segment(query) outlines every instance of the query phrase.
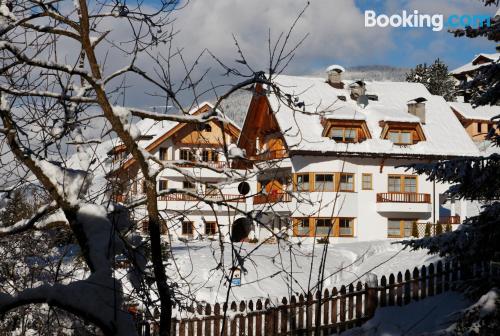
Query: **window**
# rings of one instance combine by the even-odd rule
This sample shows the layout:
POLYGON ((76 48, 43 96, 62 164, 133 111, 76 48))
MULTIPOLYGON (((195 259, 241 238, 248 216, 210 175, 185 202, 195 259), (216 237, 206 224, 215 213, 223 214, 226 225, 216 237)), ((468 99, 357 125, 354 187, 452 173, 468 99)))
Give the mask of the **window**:
POLYGON ((191 150, 187 149, 181 149, 180 152, 180 160, 191 161, 195 161, 195 156, 193 152, 191 150))
POLYGON ((212 128, 210 124, 197 124, 196 129, 199 131, 211 132, 212 130, 212 128))
POLYGON ((388 191, 391 192, 401 192, 401 177, 399 176, 389 176, 388 179, 388 191))
POLYGON ((168 155, 167 148, 162 148, 162 146, 159 150, 159 156, 160 160, 164 161, 168 160, 168 155))
POLYGON ((357 142, 357 129, 353 128, 333 128, 331 132, 331 137, 334 141, 339 142, 348 143, 352 143, 357 142))
POLYGON ((346 173, 340 173, 340 191, 354 191, 354 174, 346 173))
POLYGON ((373 189, 372 182, 372 174, 367 173, 363 173, 365 174, 362 174, 362 189, 365 190, 371 190, 373 189))
POLYGON ((215 195, 219 193, 219 189, 214 185, 210 184, 206 184, 205 187, 205 194, 208 195, 215 195))
POLYGON ((217 226, 216 222, 205 222, 205 234, 208 235, 213 235, 217 233, 217 226))
POLYGON ((308 236, 310 235, 310 231, 309 218, 299 218, 295 219, 295 235, 298 236, 308 236))
POLYGON ((354 220, 351 218, 339 218, 339 236, 353 236, 353 234, 354 220))
POLYGON ((195 189, 195 184, 190 181, 185 180, 184 182, 183 180, 183 189, 191 190, 195 189))
POLYGON ((416 193, 417 191, 417 176, 393 175, 388 177, 388 192, 395 192, 416 193))
POLYGON ((333 229, 332 224, 333 222, 331 218, 317 218, 315 221, 316 231, 316 235, 319 236, 333 235, 333 229))
POLYGON ((202 161, 205 162, 206 162, 210 161, 210 151, 208 150, 203 150, 202 153, 202 161))
POLYGON ((404 192, 415 193, 417 192, 417 180, 416 176, 404 176, 403 179, 403 188, 404 192))
POLYGON ((411 131, 401 130, 392 130, 388 132, 387 139, 391 140, 394 144, 403 145, 409 145, 413 143, 412 133, 411 131))
POLYGON ((147 187, 146 180, 142 180, 142 190, 144 194, 147 192, 147 187))
POLYGON ((334 191, 334 175, 332 174, 315 174, 315 182, 314 187, 315 191, 334 191))
POLYGON ((482 133, 482 123, 478 122, 477 125, 477 133, 482 133))
POLYGON ((168 187, 168 181, 166 180, 159 180, 158 182, 159 184, 158 189, 159 191, 166 190, 168 187))
POLYGON ((389 238, 393 238, 410 237, 412 234, 413 224, 416 223, 416 219, 407 219, 403 220, 397 219, 389 219, 388 222, 388 236, 389 238))
POLYGON ((193 224, 192 222, 184 221, 186 222, 182 222, 182 235, 192 235, 193 233, 193 224))
POLYGON ((299 191, 308 191, 310 190, 309 175, 310 174, 297 174, 296 177, 296 189, 299 191))

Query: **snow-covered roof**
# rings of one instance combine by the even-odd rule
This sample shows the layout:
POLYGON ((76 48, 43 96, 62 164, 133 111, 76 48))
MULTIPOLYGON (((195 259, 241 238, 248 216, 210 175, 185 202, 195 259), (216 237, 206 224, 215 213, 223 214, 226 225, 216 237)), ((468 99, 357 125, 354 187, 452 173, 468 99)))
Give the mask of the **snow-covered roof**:
POLYGON ((449 102, 450 106, 463 117, 466 119, 490 121, 493 117, 500 116, 500 106, 479 106, 475 108, 469 103, 459 102, 449 102))
MULTIPOLYGON (((298 96, 300 102, 305 102, 304 112, 295 111, 281 101, 274 93, 270 93, 268 98, 289 149, 316 152, 338 152, 406 155, 469 156, 478 154, 478 150, 442 96, 432 96, 422 84, 403 82, 366 82, 367 94, 377 94, 378 101, 370 101, 365 108, 358 106, 355 100, 351 100, 349 89, 338 89, 331 86, 322 78, 301 77, 281 75, 274 79, 283 92, 298 96), (391 141, 380 139, 383 125, 381 122, 403 122, 420 123, 420 118, 408 113, 407 102, 421 97, 426 99, 426 121, 421 126, 426 140, 413 145, 405 146, 394 145, 391 141), (354 120, 365 120, 372 137, 360 143, 351 144, 337 143, 328 137, 322 137, 323 127, 321 123, 321 117, 332 119, 349 117, 354 120), (347 96, 347 101, 340 101, 337 96, 347 96)), ((352 82, 343 81, 346 88, 352 82)))
POLYGON ((480 53, 482 54, 475 55, 475 56, 472 61, 453 70, 449 73, 456 75, 469 72, 474 71, 490 63, 474 64, 477 59, 481 57, 487 58, 488 59, 492 62, 497 62, 500 58, 500 53, 494 53, 490 54, 486 53, 480 53))
POLYGON ((346 71, 345 68, 339 65, 335 64, 331 65, 326 68, 326 72, 329 72, 334 70, 340 72, 344 72, 346 71))

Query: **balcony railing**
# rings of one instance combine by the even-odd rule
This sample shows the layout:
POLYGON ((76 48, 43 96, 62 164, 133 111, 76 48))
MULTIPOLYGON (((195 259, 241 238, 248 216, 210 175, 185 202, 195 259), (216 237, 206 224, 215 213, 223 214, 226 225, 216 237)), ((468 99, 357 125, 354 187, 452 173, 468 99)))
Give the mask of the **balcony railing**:
POLYGON ((456 215, 452 216, 443 216, 439 218, 439 224, 460 224, 461 222, 460 217, 459 215, 456 215))
POLYGON ((291 202, 291 195, 287 193, 272 193, 268 194, 263 194, 254 196, 253 203, 256 204, 276 203, 281 202, 291 202))
POLYGON ((196 165, 199 167, 202 165, 205 165, 212 168, 216 169, 220 169, 224 168, 229 167, 229 162, 225 161, 194 161, 191 163, 183 163, 181 164, 176 161, 171 160, 169 161, 165 161, 171 164, 175 164, 180 167, 192 167, 196 165))
POLYGON ((171 194, 159 196, 159 201, 202 201, 203 199, 212 201, 217 202, 223 202, 221 201, 230 202, 243 202, 245 201, 244 197, 240 195, 228 194, 216 194, 218 193, 210 194, 201 194, 196 197, 187 194, 181 193, 175 193, 171 194))
POLYGON ((288 156, 286 149, 282 149, 280 150, 268 151, 255 155, 250 158, 252 160, 260 161, 273 160, 278 159, 287 158, 288 156))
POLYGON ((377 193, 377 202, 380 203, 431 203, 431 199, 430 194, 420 193, 415 193, 393 192, 387 193, 377 193))

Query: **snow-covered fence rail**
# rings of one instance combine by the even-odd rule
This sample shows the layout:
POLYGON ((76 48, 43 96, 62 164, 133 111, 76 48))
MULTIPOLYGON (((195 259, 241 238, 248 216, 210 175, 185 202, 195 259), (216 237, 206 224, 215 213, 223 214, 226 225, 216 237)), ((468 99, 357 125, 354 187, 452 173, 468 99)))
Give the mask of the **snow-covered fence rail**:
MULTIPOLYGON (((371 279, 370 284, 359 282, 338 288, 326 289, 322 292, 283 298, 279 304, 266 300, 231 302, 229 306, 218 304, 199 304, 188 309, 192 317, 172 320, 172 328, 171 335, 180 336, 216 336, 220 335, 231 336, 243 335, 252 336, 283 335, 328 335, 346 330, 360 325, 367 320, 373 317, 378 307, 393 306, 401 306, 455 289, 460 282, 466 279, 490 276, 490 265, 486 263, 479 263, 462 267, 456 263, 439 261, 435 264, 381 277, 380 282, 376 279, 371 279), (227 310, 225 319, 223 310, 227 310)), ((155 323, 139 322, 139 336, 155 335, 155 323)))

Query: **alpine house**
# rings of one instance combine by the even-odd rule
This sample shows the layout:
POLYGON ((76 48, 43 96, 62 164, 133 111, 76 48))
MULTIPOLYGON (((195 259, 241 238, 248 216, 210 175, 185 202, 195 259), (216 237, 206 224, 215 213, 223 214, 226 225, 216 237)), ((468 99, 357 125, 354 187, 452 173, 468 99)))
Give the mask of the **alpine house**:
POLYGON ((364 240, 412 236, 413 223, 459 223, 456 213, 460 212, 460 204, 452 204, 445 209, 442 205, 446 202, 445 192, 449 186, 428 181, 425 176, 418 176, 404 166, 452 158, 478 155, 479 151, 443 97, 431 95, 422 84, 402 82, 370 82, 341 80, 344 70, 340 65, 327 68, 327 79, 278 75, 272 79, 278 86, 257 85, 237 145, 246 151, 247 156, 259 170, 254 200, 255 217, 269 226, 264 231, 256 228, 259 239, 265 238, 270 227, 277 233, 298 237, 347 237, 364 240))
MULTIPOLYGON (((224 146, 234 146, 241 131, 229 118, 222 129, 219 122, 211 121, 203 124, 183 123, 168 121, 157 121, 150 119, 144 119, 135 124, 140 133, 139 146, 166 166, 157 176, 158 207, 165 222, 162 232, 169 235, 173 239, 195 239, 202 236, 207 237, 213 236, 220 231, 225 238, 228 234, 230 225, 238 214, 246 208, 246 200, 238 192, 238 183, 232 182, 230 175, 236 171, 230 168, 231 160, 225 155, 224 146), (223 201, 228 206, 210 205, 202 200, 223 201)), ((114 157, 116 168, 108 174, 108 179, 114 184, 113 197, 116 202, 131 203, 144 197, 144 179, 136 162, 125 150, 124 146, 116 145, 109 153, 114 157)), ((147 230, 146 210, 144 206, 135 209, 134 219, 142 225, 143 230, 147 230)), ((197 115, 208 111, 214 107, 209 103, 203 103, 190 111, 190 115, 197 115)), ((246 171, 240 171, 243 176, 246 171)))

